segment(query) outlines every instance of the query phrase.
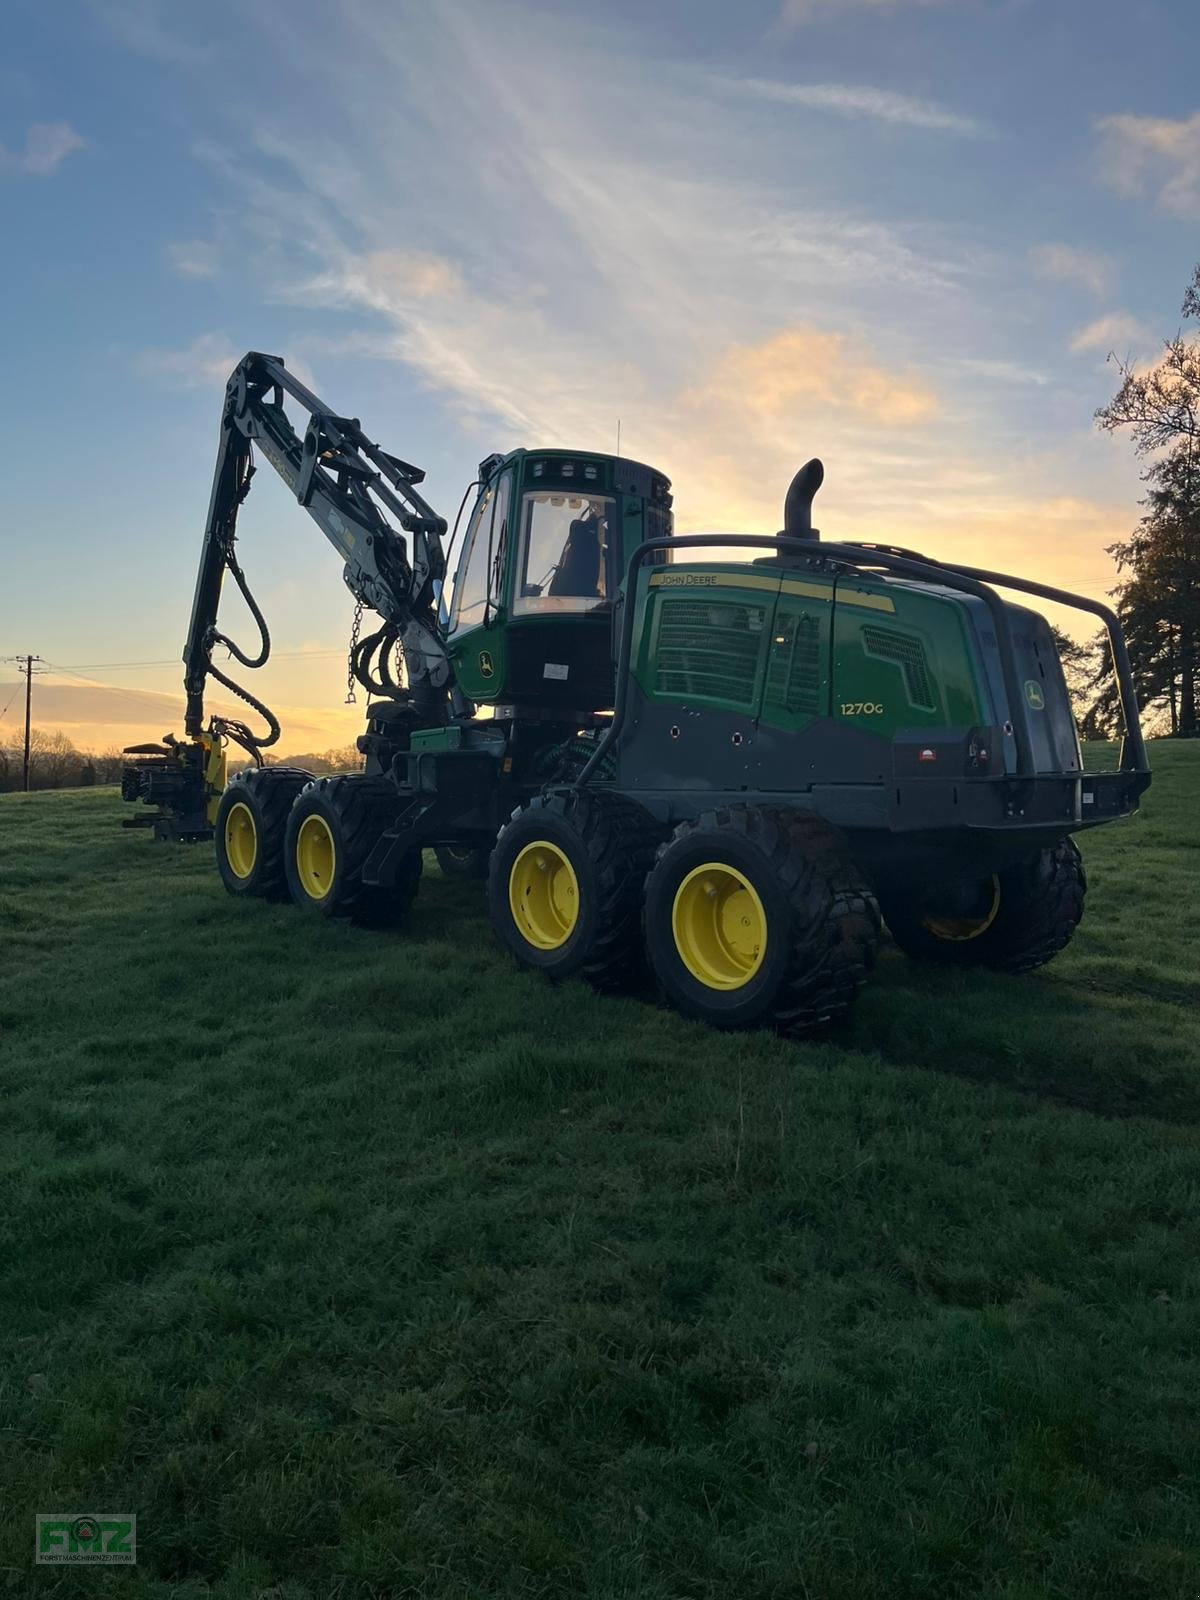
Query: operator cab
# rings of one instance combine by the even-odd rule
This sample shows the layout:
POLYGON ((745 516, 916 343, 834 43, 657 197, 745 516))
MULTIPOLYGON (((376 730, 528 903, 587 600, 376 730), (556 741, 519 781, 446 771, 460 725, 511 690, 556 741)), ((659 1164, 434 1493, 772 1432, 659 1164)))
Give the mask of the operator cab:
POLYGON ((463 536, 445 627, 459 686, 475 702, 588 713, 612 708, 614 690, 613 604, 633 550, 646 539, 672 534, 670 481, 649 466, 621 458, 578 452, 520 450, 486 459, 479 468, 478 493, 463 536))

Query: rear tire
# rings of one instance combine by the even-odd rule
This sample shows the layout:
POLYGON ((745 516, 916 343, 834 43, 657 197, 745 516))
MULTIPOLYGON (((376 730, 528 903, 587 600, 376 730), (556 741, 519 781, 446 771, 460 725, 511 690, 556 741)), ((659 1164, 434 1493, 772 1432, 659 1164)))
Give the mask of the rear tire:
MULTIPOLYGON (((979 891, 975 916, 947 916, 935 891, 905 893, 892 889, 881 894, 882 913, 894 940, 910 956, 956 966, 984 966, 1012 973, 1029 972, 1047 963, 1068 944, 1082 916, 1087 880, 1077 846, 1068 838, 966 889, 979 891)), ((963 901, 963 886, 956 884, 953 910, 963 901)), ((948 891, 940 899, 951 901, 948 891)))
POLYGON ((313 777, 309 772, 287 767, 253 767, 234 776, 222 794, 214 825, 214 834, 218 872, 227 891, 236 897, 286 898, 287 888, 284 860, 284 843, 288 816, 295 797, 313 777))
POLYGON ((490 851, 482 848, 463 846, 448 846, 440 845, 434 847, 434 853, 442 874, 447 878, 456 879, 485 880, 488 876, 490 851))
POLYGON ((498 938, 522 964, 557 980, 579 975, 601 992, 623 988, 645 969, 640 932, 641 897, 645 876, 662 829, 641 806, 622 796, 602 791, 583 790, 537 797, 517 811, 501 831, 491 855, 488 892, 491 921, 498 938))
POLYGON ((289 892, 297 905, 321 915, 375 927, 392 925, 405 915, 416 893, 422 870, 422 852, 416 848, 403 857, 394 886, 366 885, 362 880, 362 869, 375 844, 397 814, 399 802, 395 786, 387 779, 353 775, 318 778, 301 791, 293 805, 287 823, 284 857, 289 892))
POLYGON ((793 1036, 845 1018, 872 967, 878 942, 879 914, 872 894, 836 830, 815 814, 786 808, 740 806, 714 810, 680 826, 660 851, 646 886, 645 935, 650 959, 666 997, 685 1015, 722 1027, 771 1026, 793 1036))

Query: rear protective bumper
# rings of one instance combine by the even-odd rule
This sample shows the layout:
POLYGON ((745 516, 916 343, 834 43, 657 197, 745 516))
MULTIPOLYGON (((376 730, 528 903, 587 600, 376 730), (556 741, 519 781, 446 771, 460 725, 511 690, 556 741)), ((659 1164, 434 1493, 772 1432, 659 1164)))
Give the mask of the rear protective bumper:
POLYGON ((1031 829, 1044 829, 1062 834, 1133 814, 1150 780, 1149 772, 1122 771, 1102 774, 1041 774, 1025 779, 988 778, 966 779, 899 779, 890 787, 887 825, 890 831, 901 832, 951 828, 998 832, 1024 832, 1031 829))

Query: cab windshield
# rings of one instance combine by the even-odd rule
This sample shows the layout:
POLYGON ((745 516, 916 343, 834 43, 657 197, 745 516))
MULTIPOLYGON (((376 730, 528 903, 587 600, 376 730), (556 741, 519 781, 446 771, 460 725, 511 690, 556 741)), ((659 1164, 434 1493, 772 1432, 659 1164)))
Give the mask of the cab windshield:
POLYGON ((597 608, 607 600, 608 540, 614 501, 610 498, 544 490, 525 494, 522 506, 519 565, 514 605, 514 615, 577 613, 597 608))

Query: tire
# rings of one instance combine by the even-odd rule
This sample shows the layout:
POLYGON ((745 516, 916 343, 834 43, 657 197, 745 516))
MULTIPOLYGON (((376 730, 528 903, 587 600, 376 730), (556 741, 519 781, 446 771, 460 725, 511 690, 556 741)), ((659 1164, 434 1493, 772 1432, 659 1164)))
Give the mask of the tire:
POLYGON ((976 884, 949 884, 940 894, 889 890, 880 895, 883 915, 894 940, 909 956, 957 966, 983 966, 1012 973, 1028 972, 1042 966, 1066 947, 1082 917, 1087 879, 1077 846, 1069 837, 976 884))
POLYGON ((483 880, 487 878, 490 853, 487 849, 463 846, 434 846, 434 853, 440 869, 445 878, 483 880))
POLYGON ((284 843, 288 816, 295 797, 313 779, 309 772, 287 767, 251 768, 233 777, 222 795, 213 827, 218 871, 227 892, 238 897, 287 898, 287 887, 284 860, 284 843))
POLYGON ((716 809, 678 827, 659 852, 645 889, 645 938, 650 960, 666 998, 683 1014, 721 1027, 770 1026, 794 1037, 846 1017, 874 962, 879 936, 879 912, 872 894, 836 830, 813 813, 785 808, 741 806, 716 809))
POLYGON ((491 855, 488 890, 490 919, 498 938, 522 964, 557 980, 579 975, 601 992, 620 989, 645 972, 645 960, 640 934, 641 895, 646 874, 662 829, 641 806, 617 794, 587 790, 537 797, 516 812, 501 831, 491 855), (541 872, 549 872, 549 893, 541 896, 538 886, 541 872))
POLYGON ((398 813, 399 801, 395 786, 387 779, 353 774, 319 778, 298 793, 288 817, 284 850, 287 884, 293 900, 303 908, 326 917, 344 919, 366 926, 387 926, 398 922, 408 910, 419 886, 423 854, 416 848, 402 859, 395 884, 384 886, 367 885, 362 882, 362 869, 376 842, 398 813))

